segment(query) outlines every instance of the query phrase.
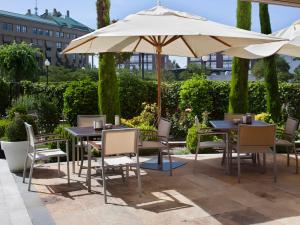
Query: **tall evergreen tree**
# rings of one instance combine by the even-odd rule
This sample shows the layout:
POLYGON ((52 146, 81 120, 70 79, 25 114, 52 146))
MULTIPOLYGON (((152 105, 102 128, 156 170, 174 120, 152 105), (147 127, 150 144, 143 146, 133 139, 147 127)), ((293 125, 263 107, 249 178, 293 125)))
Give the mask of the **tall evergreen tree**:
MULTIPOLYGON (((278 87, 278 80, 276 70, 276 66, 275 55, 271 56, 263 59, 264 67, 264 76, 267 98, 267 111, 272 115, 272 119, 275 121, 279 121, 280 119, 280 103, 278 87)), ((272 33, 269 13, 267 4, 260 3, 259 6, 259 14, 260 18, 261 32, 265 34, 270 34, 272 33)))
MULTIPOLYGON (((236 113, 246 113, 248 109, 248 78, 249 64, 249 60, 235 57, 233 59, 232 70, 232 74, 231 87, 229 99, 229 112, 236 113)), ((237 27, 242 29, 251 30, 251 3, 245 1, 237 0, 237 27)))
MULTIPOLYGON (((99 113, 107 115, 107 122, 114 123, 114 115, 119 115, 120 113, 119 90, 119 86, 115 68, 115 62, 114 53, 103 53, 99 55, 99 69, 98 76, 99 74, 98 93, 98 97, 99 113)), ((96 4, 97 10, 97 22, 98 28, 104 27, 110 24, 110 0, 97 0, 96 4)))

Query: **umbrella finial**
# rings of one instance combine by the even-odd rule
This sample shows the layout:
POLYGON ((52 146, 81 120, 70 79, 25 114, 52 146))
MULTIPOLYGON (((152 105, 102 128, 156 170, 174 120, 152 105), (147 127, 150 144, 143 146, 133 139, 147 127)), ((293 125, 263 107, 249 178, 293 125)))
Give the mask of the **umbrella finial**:
POLYGON ((160 6, 161 5, 161 1, 159 0, 157 0, 157 6, 160 6))

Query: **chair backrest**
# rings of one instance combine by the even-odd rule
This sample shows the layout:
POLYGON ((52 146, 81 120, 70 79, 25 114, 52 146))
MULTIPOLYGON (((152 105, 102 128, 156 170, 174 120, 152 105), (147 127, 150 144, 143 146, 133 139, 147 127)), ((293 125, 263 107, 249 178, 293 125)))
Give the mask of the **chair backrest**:
POLYGON ((168 120, 164 118, 160 118, 160 120, 158 126, 158 137, 160 138, 169 139, 169 137, 171 126, 171 122, 168 120))
POLYGON ((104 156, 123 154, 138 153, 138 130, 136 129, 115 129, 113 130, 103 130, 102 133, 102 152, 104 156))
POLYGON ((31 146, 31 149, 34 149, 36 140, 35 137, 34 132, 32 127, 33 126, 25 122, 25 124, 24 122, 25 126, 27 135, 28 144, 30 148, 31 146))
POLYGON ((224 120, 231 121, 235 119, 242 119, 244 114, 240 114, 230 113, 225 113, 224 116, 224 120))
POLYGON ((91 127, 93 126, 93 122, 95 121, 99 122, 97 121, 103 121, 104 126, 106 123, 106 115, 78 115, 77 118, 77 127, 91 127))
POLYGON ((262 152, 271 147, 272 149, 275 145, 275 144, 276 125, 263 125, 257 126, 240 124, 238 127, 238 149, 242 152, 262 152))
POLYGON ((299 122, 299 120, 291 117, 288 117, 287 121, 286 121, 284 133, 289 135, 294 136, 296 131, 298 130, 299 122))

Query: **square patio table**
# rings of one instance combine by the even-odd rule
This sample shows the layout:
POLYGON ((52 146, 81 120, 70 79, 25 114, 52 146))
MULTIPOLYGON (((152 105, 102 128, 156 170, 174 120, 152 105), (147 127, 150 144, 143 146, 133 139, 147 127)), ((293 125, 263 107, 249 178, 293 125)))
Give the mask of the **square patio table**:
MULTIPOLYGON (((234 122, 229 120, 211 120, 209 122, 213 128, 221 130, 237 130, 238 128, 238 124, 234 124, 234 122)), ((253 123, 248 125, 267 125, 269 124, 263 121, 255 120, 251 122, 253 123)))
MULTIPOLYGON (((237 131, 238 129, 238 124, 235 124, 233 121, 229 120, 211 120, 209 122, 212 127, 218 130, 223 130, 224 132, 237 131)), ((230 173, 230 169, 232 164, 232 150, 229 146, 227 152, 225 152, 226 158, 226 167, 227 173, 231 174, 230 173)), ((248 125, 257 125, 255 126, 264 125, 269 125, 266 122, 257 120, 253 120, 251 124, 248 125)))

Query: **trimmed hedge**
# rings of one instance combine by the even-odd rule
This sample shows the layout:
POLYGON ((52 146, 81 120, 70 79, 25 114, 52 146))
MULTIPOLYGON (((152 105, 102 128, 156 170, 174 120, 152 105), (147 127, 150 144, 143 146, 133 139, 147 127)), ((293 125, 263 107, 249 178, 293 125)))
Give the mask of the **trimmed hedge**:
MULTIPOLYGON (((223 118, 224 113, 228 111, 230 86, 229 82, 223 81, 204 81, 199 78, 195 78, 182 82, 162 83, 162 93, 163 115, 169 117, 174 114, 179 112, 179 104, 181 109, 192 108, 194 114, 201 116, 204 109, 210 112, 209 118, 219 119, 223 118)), ((142 103, 152 103, 156 102, 156 94, 157 90, 156 83, 152 81, 145 81, 133 76, 120 76, 120 94, 121 114, 123 118, 132 118, 140 114, 142 110, 142 103)), ((300 117, 300 84, 296 83, 279 83, 279 92, 283 115, 283 121, 287 116, 300 117)), ((63 94, 67 88, 72 84, 70 83, 50 84, 47 88, 45 84, 26 82, 22 82, 22 87, 25 94, 35 95, 46 94, 58 100, 58 106, 60 113, 63 111, 64 99, 63 94)), ((265 87, 263 82, 249 82, 249 112, 256 113, 266 112, 266 96, 265 87)), ((87 85, 91 86, 91 100, 86 96, 81 96, 82 90, 80 89, 73 90, 74 97, 73 101, 80 102, 84 99, 95 107, 91 110, 89 114, 97 112, 95 109, 97 106, 97 88, 95 82, 91 82, 87 85)), ((65 107, 77 107, 78 102, 72 106, 69 101, 65 107)), ((1 100, 0 107, 5 107, 1 100)), ((8 100, 8 97, 3 97, 4 100, 8 100)), ((76 113, 76 110, 72 109, 73 113, 76 113)), ((73 83, 74 87, 79 86, 73 83)), ((72 120, 74 124, 74 114, 72 120)), ((8 84, 1 84, 5 86, 8 84)))
POLYGON ((70 83, 66 90, 64 94, 64 107, 63 112, 68 123, 72 125, 77 125, 77 115, 93 115, 98 114, 98 100, 97 87, 96 83, 89 80, 83 81, 75 81, 70 83))
POLYGON ((58 112, 61 116, 62 115, 64 104, 64 96, 63 98, 64 93, 69 85, 69 82, 53 83, 49 83, 48 87, 45 83, 33 83, 29 81, 23 81, 21 82, 21 86, 24 95, 31 95, 37 97, 41 95, 45 95, 52 101, 53 101, 57 103, 58 112))

